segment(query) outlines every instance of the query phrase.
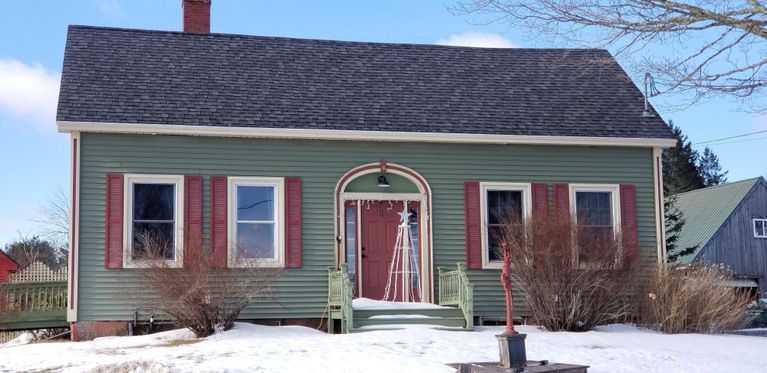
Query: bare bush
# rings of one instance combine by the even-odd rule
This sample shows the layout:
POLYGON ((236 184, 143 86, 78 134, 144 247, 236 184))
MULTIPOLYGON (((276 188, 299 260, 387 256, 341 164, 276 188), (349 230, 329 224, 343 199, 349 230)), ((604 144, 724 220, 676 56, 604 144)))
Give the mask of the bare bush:
POLYGON ((633 264, 635 258, 628 258, 618 238, 601 236, 572 222, 569 218, 557 218, 551 219, 533 218, 523 223, 510 221, 504 224, 495 242, 508 242, 512 255, 512 272, 516 287, 523 291, 532 316, 532 321, 550 331, 581 331, 588 330, 597 325, 625 320, 634 310, 631 301, 635 288, 633 284, 636 273, 633 264))
POLYGON ((740 292, 731 287, 723 286, 723 282, 732 278, 729 272, 716 266, 698 265, 687 269, 665 269, 657 271, 646 283, 646 289, 641 293, 640 306, 640 322, 645 326, 666 333, 714 333, 742 327, 750 321, 745 317, 747 309, 751 303, 750 295, 745 292, 740 292))
POLYGON ((217 268, 209 254, 210 250, 187 250, 187 255, 192 252, 199 252, 200 254, 185 258, 183 268, 178 268, 166 260, 168 251, 166 246, 151 240, 144 240, 142 247, 142 268, 138 269, 140 282, 154 293, 152 297, 144 301, 148 306, 170 316, 176 323, 189 329, 198 337, 205 337, 213 334, 218 330, 230 330, 244 309, 259 300, 271 298, 270 284, 277 276, 280 270, 246 265, 236 268, 217 268))

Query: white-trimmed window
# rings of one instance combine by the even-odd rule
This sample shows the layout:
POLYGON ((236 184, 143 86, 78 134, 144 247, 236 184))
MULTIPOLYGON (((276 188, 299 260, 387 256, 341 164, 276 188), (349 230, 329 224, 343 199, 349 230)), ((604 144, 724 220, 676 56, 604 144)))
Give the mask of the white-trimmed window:
POLYGON ((570 184, 570 191, 571 211, 577 223, 595 237, 602 238, 612 238, 617 234, 620 228, 620 204, 619 185, 615 184, 570 184))
POLYGON ((499 247, 501 243, 499 239, 502 235, 504 224, 516 222, 521 222, 530 217, 532 209, 531 184, 527 183, 515 183, 485 182, 480 184, 480 195, 482 226, 482 262, 483 268, 500 268, 502 257, 499 247))
POLYGON ((125 176, 124 237, 125 237, 123 258, 125 267, 132 267, 141 266, 142 261, 150 259, 158 259, 166 261, 170 266, 181 266, 182 260, 183 201, 184 177, 176 175, 161 175, 129 174, 125 176))
POLYGON ((250 177, 229 177, 228 205, 229 217, 229 242, 228 261, 230 266, 254 265, 269 267, 283 267, 285 262, 284 241, 284 218, 282 213, 284 204, 284 178, 250 177))
POLYGON ((763 219, 755 218, 754 220, 753 218, 754 236, 756 238, 767 238, 767 219, 763 219))

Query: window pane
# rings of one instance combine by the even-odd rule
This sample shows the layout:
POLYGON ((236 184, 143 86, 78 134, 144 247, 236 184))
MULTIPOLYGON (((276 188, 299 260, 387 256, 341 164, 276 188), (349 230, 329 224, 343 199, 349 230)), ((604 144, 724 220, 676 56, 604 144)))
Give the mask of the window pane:
POLYGON ((761 220, 754 220, 755 228, 755 234, 758 236, 765 236, 765 221, 761 220))
POLYGON ((576 212, 579 223, 585 226, 595 225, 602 226, 612 226, 611 211, 611 192, 576 192, 576 212))
POLYGON ((357 231, 356 224, 356 207, 346 207, 345 212, 345 219, 346 225, 345 229, 346 233, 346 261, 348 274, 352 279, 352 283, 357 283, 353 279, 355 278, 356 268, 356 235, 357 231))
POLYGON ((133 220, 163 220, 170 221, 174 220, 174 210, 175 188, 175 184, 141 184, 137 183, 133 185, 133 220))
POLYGON ((271 186, 237 186, 237 214, 236 219, 239 221, 274 221, 274 192, 275 188, 271 186))
POLYGON ((237 258, 251 258, 272 259, 276 258, 274 237, 275 227, 273 223, 237 223, 236 228, 237 232, 237 258))
POLYGON ((500 224, 514 219, 521 220, 522 218, 522 191, 487 191, 487 202, 488 224, 500 224))
POLYGON ((613 235, 612 234, 612 228, 610 227, 588 226, 584 228, 585 232, 590 236, 589 238, 597 240, 607 240, 612 239, 613 235))
POLYGON ((418 276, 419 260, 419 238, 418 215, 418 208, 412 207, 407 211, 411 214, 409 217, 410 238, 412 243, 411 260, 410 266, 413 271, 411 278, 411 285, 415 288, 420 281, 418 276))
POLYGON ((489 226, 488 229, 488 259, 491 261, 499 261, 503 260, 503 256, 500 247, 501 242, 502 238, 502 227, 498 226, 489 226))
POLYGON ((174 239, 174 223, 133 223, 133 246, 132 259, 161 259, 175 260, 174 239))

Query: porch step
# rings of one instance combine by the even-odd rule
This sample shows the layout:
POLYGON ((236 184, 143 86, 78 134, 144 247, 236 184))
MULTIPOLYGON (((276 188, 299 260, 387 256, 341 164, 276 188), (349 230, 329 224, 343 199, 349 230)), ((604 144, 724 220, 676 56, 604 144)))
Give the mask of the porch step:
POLYGON ((443 308, 434 308, 412 309, 354 309, 353 314, 355 319, 360 318, 360 319, 369 318, 374 316, 391 315, 420 315, 432 317, 464 317, 460 309, 451 307, 445 307, 443 308))
POLYGON ((353 313, 353 331, 358 332, 376 330, 387 330, 398 329, 396 325, 432 325, 441 329, 452 330, 463 330, 466 325, 465 319, 460 309, 449 307, 444 308, 402 309, 355 309, 353 313))
POLYGON ((399 325, 432 325, 444 327, 464 328, 465 322, 464 317, 452 317, 430 318, 414 318, 409 317, 397 318, 360 318, 354 317, 354 329, 370 326, 399 325))

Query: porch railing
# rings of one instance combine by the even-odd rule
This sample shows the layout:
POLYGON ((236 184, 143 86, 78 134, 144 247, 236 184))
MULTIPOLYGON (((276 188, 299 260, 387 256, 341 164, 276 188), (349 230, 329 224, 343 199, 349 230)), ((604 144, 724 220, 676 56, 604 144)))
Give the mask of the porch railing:
POLYGON ((465 319, 466 325, 466 329, 473 330, 473 285, 469 281, 463 265, 459 263, 456 269, 448 270, 447 268, 439 267, 439 305, 456 306, 461 309, 465 319))
POLYGON ((0 289, 0 311, 6 315, 0 321, 0 328, 9 330, 40 327, 59 327, 66 326, 67 288, 67 282, 56 282, 14 283, 1 284, 0 289))
POLYGON ((334 267, 329 267, 329 300, 328 298, 329 313, 328 324, 330 332, 333 332, 333 321, 337 315, 341 322, 341 332, 346 333, 353 328, 353 310, 352 306, 353 294, 353 290, 352 283, 348 276, 346 264, 341 264, 339 271, 334 267))

